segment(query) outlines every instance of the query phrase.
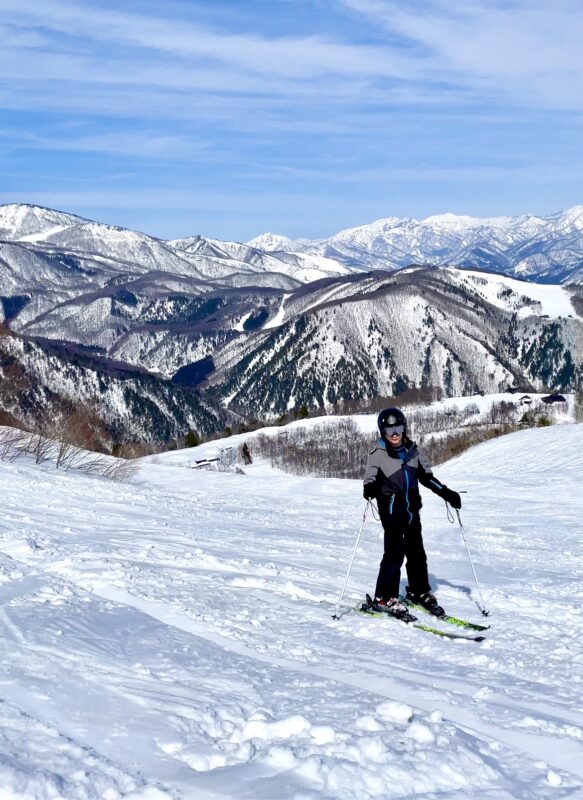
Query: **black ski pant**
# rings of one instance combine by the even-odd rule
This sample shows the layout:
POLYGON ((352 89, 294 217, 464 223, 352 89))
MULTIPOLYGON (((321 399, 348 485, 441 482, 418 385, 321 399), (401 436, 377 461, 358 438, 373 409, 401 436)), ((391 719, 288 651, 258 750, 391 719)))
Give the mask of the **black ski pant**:
POLYGON ((430 591, 426 555, 423 544, 421 522, 418 514, 414 514, 412 522, 407 522, 401 518, 389 516, 381 512, 381 519, 384 530, 384 553, 380 566, 376 587, 375 596, 383 599, 395 598, 399 596, 400 573, 405 558, 409 587, 412 593, 421 594, 430 591))

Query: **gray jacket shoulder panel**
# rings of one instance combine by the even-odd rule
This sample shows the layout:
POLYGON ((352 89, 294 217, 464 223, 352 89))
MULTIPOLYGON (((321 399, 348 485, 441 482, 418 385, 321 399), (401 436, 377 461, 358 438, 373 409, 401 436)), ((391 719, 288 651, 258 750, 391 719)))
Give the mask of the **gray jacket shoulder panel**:
POLYGON ((420 466, 424 469, 427 474, 432 474, 432 468, 430 463, 425 454, 418 451, 418 459, 420 466))
POLYGON ((377 445, 375 445, 369 453, 364 478, 364 484, 376 481, 378 473, 382 466, 383 458, 388 458, 384 450, 377 445))
POLYGON ((376 443, 369 452, 365 474, 363 480, 365 484, 371 482, 375 481, 379 472, 388 477, 401 470, 401 461, 397 458, 391 458, 384 447, 380 444, 376 443))

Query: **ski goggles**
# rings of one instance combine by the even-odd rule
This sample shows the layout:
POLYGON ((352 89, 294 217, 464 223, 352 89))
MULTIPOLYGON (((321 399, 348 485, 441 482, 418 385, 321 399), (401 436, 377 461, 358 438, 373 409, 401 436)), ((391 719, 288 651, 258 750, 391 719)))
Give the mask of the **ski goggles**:
POLYGON ((396 434, 401 436, 404 432, 404 425, 398 424, 399 425, 387 426, 383 428, 383 433, 388 437, 396 434))

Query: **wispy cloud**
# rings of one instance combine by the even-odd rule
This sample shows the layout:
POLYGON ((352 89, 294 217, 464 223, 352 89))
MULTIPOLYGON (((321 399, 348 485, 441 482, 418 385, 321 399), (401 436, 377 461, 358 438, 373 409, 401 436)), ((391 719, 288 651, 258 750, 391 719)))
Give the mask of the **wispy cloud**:
POLYGON ((238 222, 254 209, 270 210, 266 197, 285 214, 308 218, 306 196, 322 196, 318 207, 323 219, 340 206, 338 191, 346 187, 346 203, 368 208, 370 196, 380 205, 374 216, 402 213, 398 204, 407 196, 419 198, 419 215, 441 209, 424 205, 426 195, 443 196, 444 209, 462 197, 473 204, 464 210, 479 215, 483 195, 513 197, 521 210, 533 185, 554 180, 556 197, 580 172, 583 10, 579 0, 511 0, 419 0, 413 4, 392 0, 325 0, 287 3, 235 0, 173 0, 171 6, 141 2, 114 5, 110 0, 0 0, 0 105, 6 119, 0 138, 0 168, 11 195, 49 203, 88 213, 107 204, 112 208, 203 207, 215 183, 225 188, 224 204, 216 206, 238 222), (113 178, 110 192, 78 194, 79 180, 101 187, 105 176, 124 173, 140 184, 134 193, 121 193, 113 178), (303 199, 295 206, 273 191, 276 180, 303 199), (283 9, 292 21, 288 31, 278 18, 283 9), (467 188, 456 195, 453 186, 467 188))
POLYGON ((171 21, 163 17, 93 8, 84 4, 67 3, 56 0, 30 0, 25 4, 10 0, 3 0, 2 9, 9 24, 21 28, 33 26, 49 35, 55 33, 160 53, 175 59, 179 57, 198 64, 210 61, 257 75, 312 79, 319 76, 331 74, 342 75, 406 76, 407 59, 396 58, 383 47, 369 44, 358 45, 332 41, 320 34, 298 37, 271 37, 215 30, 183 21, 171 21))
POLYGON ((580 109, 583 71, 579 44, 583 37, 583 10, 568 0, 558 0, 551 15, 540 2, 450 2, 422 0, 413 8, 388 0, 336 0, 336 5, 350 10, 369 37, 359 35, 358 42, 333 39, 321 32, 292 36, 246 33, 136 12, 119 11, 60 0, 2 0, 0 71, 6 80, 0 100, 9 108, 20 108, 32 99, 43 108, 108 115, 151 116, 161 113, 174 118, 219 119, 236 126, 255 112, 265 114, 262 124, 280 127, 293 106, 294 119, 316 119, 328 107, 400 108, 414 103, 421 109, 438 103, 447 106, 483 101, 485 95, 506 102, 509 95, 534 107, 541 104, 580 109))
POLYGON ((0 103, 11 109, 37 108, 46 110, 99 115, 222 121, 236 130, 258 124, 281 131, 291 122, 295 130, 326 117, 329 109, 343 109, 345 123, 356 109, 460 104, 472 99, 471 91, 428 83, 431 68, 407 46, 361 37, 350 42, 350 30, 335 39, 321 31, 286 37, 265 32, 244 34, 226 29, 224 22, 211 28, 185 19, 172 20, 136 12, 119 11, 60 0, 1 0, 2 17, 0 32, 4 45, 0 53, 0 72, 5 80, 0 93, 0 103))
POLYGON ((194 142, 184 137, 168 135, 151 135, 147 133, 120 131, 98 135, 84 135, 73 137, 69 136, 57 138, 5 130, 0 132, 0 141, 9 141, 11 149, 29 149, 87 153, 102 153, 135 158, 152 158, 165 160, 198 161, 218 157, 211 144, 200 141, 194 142))
POLYGON ((583 92, 583 7, 578 0, 557 0, 551 4, 543 0, 474 0, 470 2, 435 0, 421 0, 413 7, 388 0, 338 0, 341 4, 355 12, 362 18, 392 34, 404 37, 412 45, 416 46, 418 68, 432 69, 433 80, 476 89, 483 93, 505 97, 510 95, 531 106, 547 105, 581 111, 583 92))

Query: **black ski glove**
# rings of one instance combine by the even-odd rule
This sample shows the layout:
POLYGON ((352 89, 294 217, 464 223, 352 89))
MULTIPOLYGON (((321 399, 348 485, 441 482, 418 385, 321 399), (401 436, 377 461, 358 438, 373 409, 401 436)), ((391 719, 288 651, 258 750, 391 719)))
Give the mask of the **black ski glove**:
POLYGON ((453 490, 449 489, 447 486, 443 486, 441 493, 441 497, 455 509, 457 510, 461 509, 462 503, 461 498, 459 494, 453 490))
POLYGON ((363 485, 363 495, 364 499, 368 500, 372 500, 376 498, 376 487, 374 483, 370 482, 363 485))

